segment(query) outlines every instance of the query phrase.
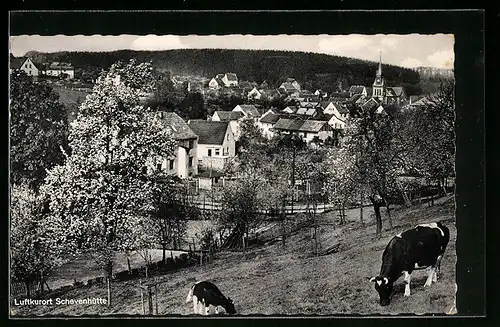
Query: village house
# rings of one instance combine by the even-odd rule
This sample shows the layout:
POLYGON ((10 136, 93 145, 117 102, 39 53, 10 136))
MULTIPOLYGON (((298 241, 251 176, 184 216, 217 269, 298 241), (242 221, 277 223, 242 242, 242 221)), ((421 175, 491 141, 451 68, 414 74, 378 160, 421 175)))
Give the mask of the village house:
POLYGON ((258 120, 257 125, 260 129, 264 137, 270 139, 274 136, 274 132, 273 130, 274 126, 276 123, 281 117, 280 113, 274 110, 270 109, 258 120))
POLYGON ((333 130, 331 126, 326 121, 312 120, 291 119, 287 118, 280 118, 274 126, 274 131, 277 133, 289 134, 293 134, 297 135, 301 138, 308 143, 312 141, 316 137, 324 141, 329 137, 333 137, 333 130))
POLYGON ((211 118, 212 121, 217 121, 228 122, 231 128, 236 141, 238 141, 241 134, 240 121, 245 117, 242 111, 215 111, 211 118))
POLYGON ((323 113, 326 114, 331 114, 345 121, 347 119, 348 113, 349 112, 346 107, 346 106, 338 102, 328 101, 324 101, 320 103, 320 107, 323 108, 323 113))
POLYGON ((156 113, 162 121, 164 125, 172 134, 173 139, 177 142, 173 157, 163 158, 160 162, 156 162, 156 169, 164 170, 168 173, 173 174, 181 178, 187 178, 192 177, 198 174, 198 159, 197 155, 198 147, 198 137, 183 119, 175 113, 160 111, 156 113))
POLYGON ((27 57, 20 57, 18 58, 14 57, 11 53, 10 58, 10 71, 11 73, 15 70, 19 70, 24 71, 27 75, 36 77, 42 74, 43 72, 43 65, 39 63, 35 63, 31 58, 27 57))
POLYGON ((316 117, 319 113, 319 108, 300 108, 294 113, 297 115, 303 116, 307 119, 316 117))
POLYGON ((236 74, 234 73, 225 73, 221 79, 224 84, 224 86, 229 87, 238 86, 238 79, 236 74))
POLYGON ((367 90, 365 86, 357 85, 352 85, 349 90, 349 94, 351 98, 352 97, 355 95, 359 94, 362 96, 366 97, 368 94, 367 95, 367 90))
POLYGON ((245 117, 247 118, 251 118, 258 119, 261 115, 257 108, 253 105, 242 105, 244 104, 235 106, 232 111, 235 112, 242 112, 245 117))
POLYGON ((294 106, 289 106, 285 107, 282 111, 283 113, 292 114, 296 113, 299 108, 300 107, 294 106))
POLYGON ((49 66, 46 71, 46 75, 49 76, 59 77, 64 76, 71 79, 74 79, 75 72, 75 68, 69 63, 57 62, 52 62, 49 66))
POLYGON ((250 100, 260 100, 262 97, 262 93, 255 87, 248 92, 247 97, 250 100))
POLYGON ((210 80, 208 84, 209 88, 213 90, 216 90, 224 86, 224 82, 222 80, 223 74, 218 74, 218 75, 210 80))
POLYGON ((197 155, 199 165, 208 170, 223 170, 229 159, 235 156, 235 151, 236 151, 234 135, 228 122, 199 120, 188 120, 188 125, 191 129, 198 137, 198 142, 197 155))
POLYGON ((279 89, 283 89, 288 91, 300 91, 301 89, 301 85, 293 78, 287 78, 279 87, 279 89))

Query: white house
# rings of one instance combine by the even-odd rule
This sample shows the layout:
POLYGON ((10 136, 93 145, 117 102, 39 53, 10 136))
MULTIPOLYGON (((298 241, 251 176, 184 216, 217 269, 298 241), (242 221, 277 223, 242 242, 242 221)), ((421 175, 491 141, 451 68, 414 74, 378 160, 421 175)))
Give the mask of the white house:
POLYGON ((49 76, 58 76, 65 75, 69 78, 73 79, 74 77, 74 72, 75 74, 74 68, 71 64, 67 63, 59 62, 52 62, 46 71, 46 75, 49 76))
POLYGON ((290 119, 286 118, 280 118, 274 126, 275 133, 294 134, 299 136, 308 143, 312 141, 316 137, 324 141, 329 137, 333 137, 333 130, 327 121, 311 120, 290 119))
POLYGON ((226 73, 221 79, 225 86, 227 87, 238 86, 238 79, 236 74, 232 73, 226 73))
POLYGON ((243 118, 245 117, 242 111, 215 111, 211 119, 213 121, 217 121, 228 122, 231 128, 234 135, 236 141, 239 140, 241 133, 240 123, 243 118))
POLYGON ((198 137, 198 144, 197 151, 198 163, 205 168, 209 170, 222 170, 229 159, 235 156, 236 148, 234 135, 228 122, 199 120, 188 120, 188 125, 191 129, 198 137))
POLYGON ((176 113, 160 111, 156 113, 163 121, 165 128, 169 129, 173 137, 178 142, 173 156, 161 159, 160 161, 156 162, 156 169, 162 169, 169 173, 174 174, 181 178, 189 178, 198 174, 198 159, 197 155, 198 147, 198 137, 190 128, 186 122, 179 116, 176 113))
POLYGON ((248 91, 247 98, 250 100, 254 99, 255 100, 260 100, 262 98, 262 94, 255 86, 249 93, 248 91))
POLYGON ((210 89, 217 89, 221 87, 222 87, 223 84, 221 80, 217 78, 213 78, 209 81, 208 85, 210 89))
POLYGON ((257 119, 260 117, 260 114, 256 107, 253 105, 242 105, 244 104, 235 106, 232 111, 235 112, 241 112, 243 113, 245 117, 257 119))
POLYGON ((268 112, 267 112, 258 120, 257 125, 262 132, 262 133, 266 138, 270 139, 274 136, 274 132, 273 129, 276 122, 281 118, 281 114, 277 113, 270 109, 268 112))
POLYGON ((32 59, 28 57, 24 57, 16 58, 15 57, 11 55, 10 60, 10 73, 14 70, 20 70, 24 71, 27 75, 32 76, 39 76, 42 72, 42 65, 40 64, 35 64, 32 59))

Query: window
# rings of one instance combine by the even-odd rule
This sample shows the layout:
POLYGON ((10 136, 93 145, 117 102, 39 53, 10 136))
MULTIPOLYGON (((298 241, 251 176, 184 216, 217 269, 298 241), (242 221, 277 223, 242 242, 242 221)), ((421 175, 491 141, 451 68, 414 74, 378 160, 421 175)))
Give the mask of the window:
POLYGON ((161 164, 157 164, 156 167, 157 171, 161 171, 162 167, 162 165, 161 164))
POLYGON ((188 161, 188 166, 191 167, 192 167, 193 163, 193 157, 191 156, 189 156, 188 161))
POLYGON ((307 132, 304 132, 304 138, 307 138, 307 132))
POLYGON ((229 139, 229 135, 228 133, 226 138, 227 138, 228 141, 229 139))
POLYGON ((208 149, 208 156, 211 157, 212 155, 212 149, 208 149))
POLYGON ((194 147, 194 141, 193 140, 189 140, 188 148, 191 149, 194 147))
POLYGON ((220 155, 220 149, 216 148, 218 149, 215 149, 215 155, 218 156, 220 155))
POLYGON ((174 160, 169 160, 169 168, 170 170, 174 169, 174 160))

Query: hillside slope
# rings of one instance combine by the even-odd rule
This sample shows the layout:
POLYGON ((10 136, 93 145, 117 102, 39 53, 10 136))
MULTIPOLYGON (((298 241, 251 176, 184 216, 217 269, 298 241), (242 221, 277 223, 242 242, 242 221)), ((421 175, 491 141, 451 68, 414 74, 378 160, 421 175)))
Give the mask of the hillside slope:
MULTIPOLYGON (((384 229, 381 240, 374 236, 373 218, 363 227, 356 221, 350 221, 342 226, 337 226, 334 212, 321 215, 321 232, 320 243, 323 249, 339 243, 339 252, 322 256, 312 256, 311 228, 306 227, 293 234, 287 241, 285 248, 278 242, 250 250, 245 254, 228 252, 219 254, 217 259, 202 267, 194 267, 160 277, 161 283, 158 287, 158 309, 160 315, 186 315, 192 313, 192 305, 184 302, 191 285, 197 280, 210 280, 217 284, 223 292, 234 300, 238 314, 243 315, 382 314, 415 313, 445 313, 452 307, 455 295, 456 233, 454 222, 454 202, 452 197, 431 207, 424 205, 397 210, 393 213, 395 229, 391 230, 384 229), (382 253, 388 241, 396 234, 419 223, 435 222, 442 221, 450 228, 451 238, 442 263, 440 280, 429 288, 423 288, 427 271, 416 271, 412 276, 412 296, 403 298, 404 286, 401 278, 396 284, 392 304, 382 308, 378 303, 378 295, 368 278, 377 275, 380 269, 382 253)), ((78 314, 142 314, 141 297, 137 280, 114 284, 113 294, 114 302, 110 308, 100 305, 17 307, 11 309, 18 314, 78 314)), ((105 288, 92 287, 68 292, 65 298, 107 297, 105 288)))

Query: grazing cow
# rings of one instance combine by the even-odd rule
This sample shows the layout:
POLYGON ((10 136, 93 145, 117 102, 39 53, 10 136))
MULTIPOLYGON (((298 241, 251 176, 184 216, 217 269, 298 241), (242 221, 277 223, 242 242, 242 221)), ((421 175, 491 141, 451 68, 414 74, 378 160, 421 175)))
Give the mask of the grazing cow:
POLYGON ((186 300, 186 304, 192 301, 193 305, 193 309, 195 314, 202 314, 209 315, 209 306, 211 305, 215 307, 215 313, 218 314, 218 306, 222 306, 228 314, 235 314, 236 312, 233 302, 229 297, 226 298, 218 288, 217 286, 212 283, 208 281, 201 281, 194 284, 191 288, 188 294, 186 300), (203 312, 199 309, 200 303, 204 308, 203 312))
POLYGON ((379 276, 370 278, 370 282, 375 282, 375 286, 380 298, 380 305, 384 306, 389 304, 394 284, 401 275, 404 275, 405 289, 404 296, 410 296, 410 290, 411 274, 413 270, 423 269, 430 267, 428 277, 424 286, 429 286, 433 283, 437 282, 437 274, 440 270, 440 263, 450 238, 449 229, 439 222, 438 223, 422 224, 415 227, 393 237, 384 250, 382 258, 382 264, 379 276))

